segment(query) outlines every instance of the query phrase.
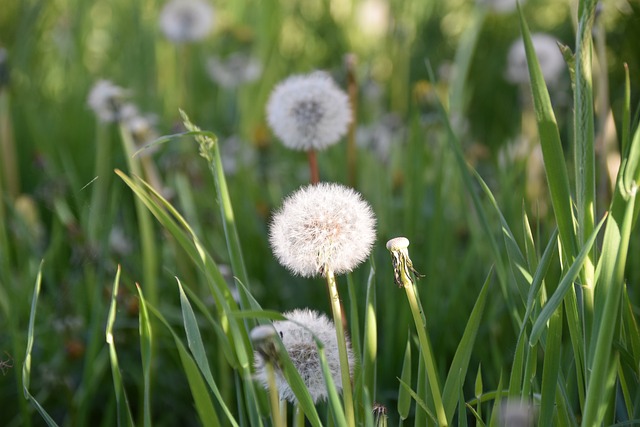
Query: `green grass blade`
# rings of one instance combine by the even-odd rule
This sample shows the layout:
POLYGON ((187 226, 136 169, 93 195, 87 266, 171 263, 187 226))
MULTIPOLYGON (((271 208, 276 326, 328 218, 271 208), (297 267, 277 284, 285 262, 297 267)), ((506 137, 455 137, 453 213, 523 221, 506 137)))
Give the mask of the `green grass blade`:
POLYGON ((145 427, 151 427, 151 400, 150 396, 151 390, 151 362, 153 335, 151 326, 145 301, 142 297, 142 292, 139 285, 135 284, 140 297, 139 322, 139 329, 143 375, 143 382, 144 386, 143 397, 143 421, 145 427))
POLYGON ((576 253, 577 244, 575 238, 574 222, 571 208, 572 202, 568 173, 559 132, 549 95, 535 52, 528 27, 522 11, 519 7, 520 22, 531 81, 531 86, 538 129, 543 155, 548 184, 554 211, 563 248, 572 256, 576 253))
POLYGON ((546 327, 547 323, 566 295, 579 273, 596 239, 598 233, 604 222, 604 217, 594 230, 582 249, 568 270, 555 291, 544 306, 539 316, 535 321, 531 331, 530 344, 533 346, 538 340, 541 334, 546 327))
MULTIPOLYGON (((592 32, 595 15, 596 0, 580 0, 578 29, 576 34, 574 108, 575 165, 576 177, 576 193, 578 241, 581 246, 591 233, 595 224, 595 161, 594 138, 594 113, 592 79, 592 32)), ((592 266, 590 275, 593 275, 592 266)))
POLYGON ((475 341, 480 326, 491 281, 492 276, 492 272, 489 272, 467 322, 464 332, 452 361, 443 391, 443 405, 449 422, 452 422, 455 409, 458 403, 458 399, 459 389, 464 383, 475 341))
POLYGON ((117 306, 117 299, 121 269, 118 265, 116 276, 114 281, 110 307, 108 315, 105 334, 107 343, 109 348, 111 366, 116 400, 118 426, 133 426, 134 424, 125 388, 123 383, 113 336, 113 326, 115 322, 117 306))
POLYGON ((33 404, 38 412, 50 427, 57 427, 57 423, 53 419, 34 397, 33 397, 29 391, 31 368, 31 355, 33 347, 34 339, 35 319, 37 307, 37 303, 41 288, 42 276, 42 268, 45 261, 41 261, 37 276, 32 299, 29 323, 27 334, 27 342, 24 363, 22 369, 22 377, 23 391, 25 399, 33 404))
MULTIPOLYGON (((179 280, 176 278, 178 284, 185 332, 187 337, 188 346, 199 369, 216 397, 218 401, 222 401, 222 397, 211 372, 204 347, 202 339, 194 312, 179 280)), ((228 419, 236 426, 233 416, 225 404, 223 410, 228 419)))
MULTIPOLYGON (((249 289, 249 280, 238 235, 235 218, 223 168, 217 137, 213 134, 207 135, 200 134, 195 136, 196 139, 200 145, 200 153, 207 161, 215 182, 216 192, 223 222, 223 227, 229 253, 231 265, 235 276, 249 289)), ((190 131, 200 131, 200 129, 192 123, 184 111, 180 111, 186 129, 190 131)), ((246 292, 241 289, 240 296, 243 308, 250 308, 251 306, 246 292)), ((251 327, 255 325, 247 325, 251 327)))
MULTIPOLYGON (((398 414, 401 420, 405 420, 408 418, 411 405, 411 396, 405 387, 401 386, 398 392, 398 399, 397 406, 398 414)), ((404 356, 400 380, 403 384, 411 384, 412 378, 411 355, 411 339, 408 338, 404 356)))
POLYGON ((539 425, 553 425, 553 418, 555 409, 556 391, 558 383, 558 375, 560 370, 562 347, 562 326, 563 318, 561 305, 553 313, 549 321, 549 329, 547 334, 543 365, 541 396, 541 401, 539 419, 539 425))
POLYGON ((375 400, 376 367, 378 340, 377 342, 378 332, 378 325, 376 313, 375 271, 375 267, 372 263, 367 283, 367 289, 365 303, 365 314, 363 344, 362 371, 362 380, 363 388, 374 394, 371 397, 375 400))
POLYGON ((418 406, 424 411, 433 423, 438 422, 435 416, 428 407, 427 403, 423 400, 421 396, 412 389, 409 384, 406 383, 399 379, 400 385, 415 401, 418 406))
POLYGON ((509 385, 508 394, 510 398, 519 397, 521 392, 523 383, 525 361, 528 356, 527 346, 528 342, 525 341, 523 333, 518 338, 514 358, 511 367, 511 371, 509 381, 509 385))
POLYGON ((328 404, 334 420, 337 426, 346 426, 347 424, 345 413, 342 406, 340 398, 336 389, 334 381, 329 368, 324 349, 320 341, 316 341, 317 349, 320 362, 328 393, 328 404))
MULTIPOLYGON (((203 425, 208 426, 216 427, 221 425, 216 411, 205 382, 195 361, 169 323, 161 313, 151 305, 145 303, 150 312, 156 316, 160 321, 170 332, 173 337, 175 345, 179 352, 181 362, 195 403, 196 409, 203 425)), ((218 399, 219 404, 222 408, 226 408, 226 404, 219 393, 214 396, 218 399)), ((227 420, 232 425, 237 426, 238 424, 234 417, 227 420)), ((231 413, 228 409, 224 411, 227 414, 231 413)), ((141 302, 144 298, 141 293, 141 302)))

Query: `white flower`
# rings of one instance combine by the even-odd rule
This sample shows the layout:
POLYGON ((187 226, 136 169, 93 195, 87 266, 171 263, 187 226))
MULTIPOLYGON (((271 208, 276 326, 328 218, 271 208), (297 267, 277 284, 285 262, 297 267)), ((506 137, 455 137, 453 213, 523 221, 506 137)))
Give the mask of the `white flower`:
MULTIPOLYGON (((566 66, 563 56, 557 44, 557 40, 553 37, 549 35, 541 33, 536 33, 531 35, 532 43, 542 71, 545 81, 549 85, 554 85, 559 81, 566 66)), ((513 43, 508 54, 508 64, 505 76, 508 81, 518 84, 525 84, 529 82, 529 75, 524 44, 522 38, 513 43)))
POLYGON ((214 17, 214 9, 206 0, 171 0, 163 6, 160 16, 160 25, 161 29, 167 38, 172 41, 178 43, 202 40, 209 34, 213 27, 214 17))
MULTIPOLYGON (((493 11, 497 13, 508 13, 514 11, 516 8, 517 3, 516 0, 479 0, 479 3, 485 4, 493 11)), ((522 6, 527 0, 523 0, 519 2, 522 6)))
POLYGON ((107 80, 99 80, 92 88, 89 93, 87 102, 90 107, 102 122, 113 122, 119 120, 121 117, 125 99, 128 93, 126 90, 118 86, 107 80))
POLYGON ((295 274, 305 277, 324 276, 329 268, 336 274, 348 273, 368 257, 375 239, 375 218, 369 205, 362 199, 361 195, 352 189, 337 184, 322 183, 303 187, 288 197, 280 211, 275 214, 270 229, 270 241, 272 249, 279 262, 295 274))
POLYGON ((312 149, 320 150, 338 142, 347 131, 352 118, 352 113, 348 97, 333 81, 328 74, 321 72, 317 72, 307 75, 300 75, 292 76, 279 84, 272 92, 267 107, 267 120, 273 131, 282 141, 284 145, 292 149, 305 151, 312 149))
MULTIPOLYGON (((279 335, 292 363, 297 369, 315 404, 316 403, 327 398, 327 391, 315 341, 312 334, 323 343, 328 367, 332 378, 338 391, 342 389, 340 362, 338 347, 334 325, 326 316, 315 311, 305 309, 303 310, 294 310, 283 315, 290 320, 273 322, 273 326, 279 335)), ((295 402, 296 398, 280 369, 274 365, 276 377, 276 384, 281 399, 295 402)), ((255 355, 256 379, 262 383, 264 387, 268 387, 268 380, 264 357, 269 357, 269 351, 262 350, 263 352, 257 351, 255 355)), ((352 351, 347 341, 347 349, 350 372, 354 364, 354 357, 352 351)))
POLYGON ((259 78, 262 72, 262 66, 259 60, 243 53, 237 52, 225 59, 215 56, 209 58, 207 62, 207 71, 212 80, 221 86, 227 88, 233 88, 245 83, 252 82, 259 78))

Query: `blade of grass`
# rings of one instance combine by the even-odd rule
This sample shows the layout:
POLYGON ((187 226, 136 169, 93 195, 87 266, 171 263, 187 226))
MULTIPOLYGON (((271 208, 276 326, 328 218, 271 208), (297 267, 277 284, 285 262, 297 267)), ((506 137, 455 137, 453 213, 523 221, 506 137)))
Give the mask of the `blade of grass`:
MULTIPOLYGON (((169 323, 161 313, 151 305, 146 302, 144 302, 148 309, 170 331, 177 349, 178 349, 183 369, 187 378, 199 417, 204 426, 220 426, 221 424, 214 406, 207 389, 207 385, 203 379, 200 371, 195 361, 169 323)), ((225 414, 230 414, 222 397, 222 396, 213 392, 225 414)), ((237 421, 233 418, 229 418, 227 422, 234 426, 238 426, 237 421)), ((141 301, 145 298, 140 293, 141 301)))
POLYGON ((140 345, 143 373, 144 394, 143 397, 143 422, 145 427, 150 427, 152 422, 151 417, 150 392, 151 394, 151 356, 153 336, 151 324, 149 318, 145 301, 142 297, 142 292, 139 285, 135 284, 140 297, 139 322, 140 345))
MULTIPOLYGON (((398 397, 397 406, 398 414, 401 420, 405 420, 408 418, 411 405, 411 396, 405 387, 401 386, 398 391, 398 397)), ((408 338, 405 350, 400 380, 403 384, 411 384, 412 380, 411 353, 411 339, 408 338)))
POLYGON ((491 270, 486 279, 477 298, 451 364, 445 383, 442 397, 443 403, 448 419, 449 423, 453 423, 453 415, 458 402, 458 396, 459 390, 464 383, 475 341, 480 326, 491 281, 493 270, 491 270))
POLYGON ((109 347, 110 358, 116 401, 118 426, 133 426, 134 424, 125 388, 123 383, 113 336, 113 326, 115 322, 117 305, 117 299, 121 269, 119 265, 114 280, 110 307, 108 315, 105 334, 107 343, 109 347))
POLYGON ((533 324, 530 339, 530 345, 536 344, 541 334, 546 327, 547 323, 553 314, 565 297, 570 288, 573 284, 583 266, 583 264, 589 253, 596 239, 598 232, 604 223, 605 217, 598 224, 571 266, 567 271, 565 275, 562 279, 556 290, 544 306, 540 314, 533 324))
MULTIPOLYGON (((194 312, 187 298, 179 279, 176 278, 179 290, 184 328, 187 338, 188 346, 199 369, 209 385, 214 394, 220 402, 222 399, 220 393, 210 370, 204 346, 194 312)), ((225 405, 223 410, 228 419, 235 425, 235 421, 233 416, 225 405)), ((254 425, 262 425, 261 422, 254 425)))
POLYGON ((576 253, 577 244, 575 240, 574 223, 571 207, 572 203, 568 174, 559 132, 549 95, 531 39, 530 33, 521 9, 519 8, 520 23, 531 81, 531 86, 538 129, 543 155, 547 179, 562 245, 571 257, 576 253))
POLYGON ((553 425, 553 419, 555 408, 555 403, 557 395, 556 390, 558 383, 558 375, 560 370, 562 346, 562 326, 563 318, 561 305, 553 313, 549 321, 549 329, 546 338, 543 366, 539 425, 553 425))
POLYGON ((31 356, 34 340, 35 319, 37 308, 37 304, 41 288, 42 278, 42 268, 45 260, 41 261, 37 276, 32 299, 29 323, 27 334, 27 342, 24 363, 22 369, 22 377, 23 391, 25 399, 33 404, 33 405, 45 421, 49 427, 57 427, 57 423, 53 419, 34 397, 29 391, 31 368, 31 356))

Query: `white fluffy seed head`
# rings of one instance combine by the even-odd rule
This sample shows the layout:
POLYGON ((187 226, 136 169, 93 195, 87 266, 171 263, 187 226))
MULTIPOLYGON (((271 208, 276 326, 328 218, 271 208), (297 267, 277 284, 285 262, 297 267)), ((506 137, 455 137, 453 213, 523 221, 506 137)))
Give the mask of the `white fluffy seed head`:
MULTIPOLYGON (((328 366, 332 378, 338 391, 342 390, 342 385, 339 352, 334 324, 324 315, 308 309, 296 309, 283 315, 291 320, 274 322, 273 326, 279 335, 292 363, 298 371, 314 402, 316 403, 327 398, 327 391, 316 344, 313 338, 312 333, 323 343, 328 366)), ((296 402, 295 396, 281 371, 275 366, 276 382, 280 399, 296 402)), ((268 378, 264 356, 256 351, 254 360, 256 369, 255 378, 268 388, 268 378)), ((353 353, 347 341, 347 350, 350 370, 352 373, 354 362, 353 353)))
POLYGON ((286 199, 281 209, 275 214, 270 227, 270 242, 272 250, 280 263, 295 274, 305 277, 324 276, 328 268, 336 274, 342 274, 351 271, 368 257, 375 239, 375 217, 368 203, 353 189, 336 184, 321 183, 300 188, 286 199))
POLYGON ((321 72, 315 72, 307 75, 296 75, 288 78, 274 88, 267 105, 267 119, 270 126, 273 131, 286 147, 296 150, 307 151, 311 149, 321 150, 338 142, 345 134, 352 119, 352 112, 347 94, 338 87, 327 73, 321 72))
POLYGON ((210 3, 204 0, 171 0, 163 6, 160 15, 160 27, 162 31, 169 40, 178 43, 197 41, 205 38, 212 31, 214 20, 214 10, 210 3))
MULTIPOLYGON (((566 64, 558 46, 556 38, 547 34, 539 33, 534 33, 531 36, 533 46, 545 80, 547 85, 555 85, 560 80, 562 73, 566 68, 566 64)), ((508 55, 508 64, 505 76, 508 81, 518 84, 529 84, 529 74, 524 43, 522 37, 511 45, 508 55)))
POLYGON ((114 122, 121 119, 123 111, 123 107, 126 105, 125 100, 128 95, 128 91, 107 80, 98 80, 91 89, 87 99, 87 103, 94 112, 100 121, 105 123, 114 122))

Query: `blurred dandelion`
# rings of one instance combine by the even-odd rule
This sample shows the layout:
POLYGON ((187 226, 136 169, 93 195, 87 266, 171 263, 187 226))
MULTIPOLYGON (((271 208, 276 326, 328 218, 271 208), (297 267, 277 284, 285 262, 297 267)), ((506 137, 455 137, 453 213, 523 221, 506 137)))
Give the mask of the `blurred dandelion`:
POLYGON ((125 100, 128 95, 128 91, 116 85, 108 80, 99 80, 91 89, 88 96, 87 102, 89 106, 94 112, 100 122, 106 123, 118 121, 126 110, 125 105, 125 100))
MULTIPOLYGON (((342 389, 341 371, 338 344, 333 323, 325 315, 309 309, 297 309, 283 314, 290 320, 274 322, 273 326, 279 335, 292 363, 298 371, 312 398, 315 403, 326 399, 328 395, 316 344, 314 336, 323 344, 329 370, 338 391, 342 389)), ((267 372, 265 367, 268 360, 277 368, 277 363, 273 363, 272 347, 268 344, 259 346, 255 355, 256 377, 266 388, 268 384, 267 372)), ((296 399, 294 394, 281 371, 276 368, 276 384, 281 399, 294 403, 296 399)), ((354 362, 353 353, 348 345, 348 357, 350 369, 352 369, 354 362)))
POLYGON ((160 13, 160 27, 162 31, 169 40, 176 43, 180 43, 198 41, 204 39, 212 30, 214 23, 214 9, 206 0, 171 0, 165 4, 160 13))
POLYGON ((243 84, 254 81, 259 78, 262 72, 262 64, 258 59, 246 54, 239 52, 235 52, 225 59, 215 56, 208 58, 206 67, 208 74, 213 81, 222 87, 227 88, 234 88, 243 84))
MULTIPOLYGON (((496 13, 503 14, 513 12, 516 8, 517 4, 517 0, 478 0, 479 3, 487 6, 491 10, 496 13)), ((520 3, 522 5, 527 1, 525 0, 521 0, 520 3)))
MULTIPOLYGON (((546 83, 549 87, 558 84, 566 67, 565 61, 559 48, 557 39, 547 34, 540 33, 536 33, 531 35, 532 42, 546 83)), ((505 78, 510 82, 516 84, 528 84, 529 80, 529 74, 524 44, 522 37, 511 45, 508 55, 508 63, 505 78)))
POLYGON ((502 427, 532 427, 535 423, 535 408, 530 403, 521 401, 517 399, 515 400, 508 400, 502 403, 500 413, 498 418, 499 420, 498 425, 502 427))
POLYGON ((325 276, 329 269, 338 274, 350 272, 368 256, 375 239, 375 218, 369 205, 362 199, 361 195, 352 189, 336 184, 323 183, 316 185, 311 185, 301 188, 286 199, 280 211, 276 213, 270 227, 270 241, 272 249, 280 263, 294 273, 304 277, 325 276))
POLYGON ((296 75, 288 78, 275 87, 268 102, 267 109, 267 119, 270 126, 276 135, 286 147, 296 150, 322 150, 338 142, 345 134, 352 119, 352 113, 347 94, 339 88, 327 73, 321 72, 315 72, 308 75, 296 75))

